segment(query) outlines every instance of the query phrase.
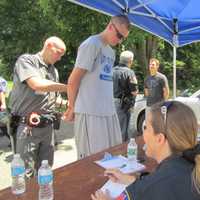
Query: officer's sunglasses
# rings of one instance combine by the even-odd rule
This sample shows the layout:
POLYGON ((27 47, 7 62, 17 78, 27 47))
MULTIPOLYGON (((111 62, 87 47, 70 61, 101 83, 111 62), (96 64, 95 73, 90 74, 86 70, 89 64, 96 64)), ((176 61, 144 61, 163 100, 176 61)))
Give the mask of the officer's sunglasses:
POLYGON ((116 32, 116 35, 119 40, 123 40, 125 38, 119 31, 114 23, 112 23, 112 25, 114 28, 116 32))

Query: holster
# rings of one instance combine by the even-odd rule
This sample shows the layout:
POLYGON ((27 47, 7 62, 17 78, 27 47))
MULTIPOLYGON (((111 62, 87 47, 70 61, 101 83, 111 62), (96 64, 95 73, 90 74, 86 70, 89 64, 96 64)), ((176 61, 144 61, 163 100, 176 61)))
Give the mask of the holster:
POLYGON ((135 98, 134 98, 131 96, 122 96, 121 101, 121 108, 127 112, 130 108, 134 106, 135 102, 135 98))
POLYGON ((53 124, 53 128, 56 130, 59 130, 60 128, 60 123, 62 114, 59 112, 55 112, 54 114, 55 116, 53 124))
POLYGON ((16 115, 12 115, 11 113, 10 120, 10 129, 11 127, 10 132, 11 136, 15 136, 17 132, 17 128, 20 122, 20 116, 16 115))

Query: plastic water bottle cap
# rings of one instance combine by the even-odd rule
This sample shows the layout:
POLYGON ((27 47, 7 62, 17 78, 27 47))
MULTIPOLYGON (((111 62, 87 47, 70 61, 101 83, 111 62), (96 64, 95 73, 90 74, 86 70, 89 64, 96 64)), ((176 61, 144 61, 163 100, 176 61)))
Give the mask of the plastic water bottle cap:
POLYGON ((20 158, 20 154, 14 154, 14 158, 20 158))
POLYGON ((130 142, 135 142, 135 140, 136 139, 132 138, 131 137, 130 142))
POLYGON ((42 163, 42 165, 47 165, 48 164, 48 160, 43 160, 42 163))

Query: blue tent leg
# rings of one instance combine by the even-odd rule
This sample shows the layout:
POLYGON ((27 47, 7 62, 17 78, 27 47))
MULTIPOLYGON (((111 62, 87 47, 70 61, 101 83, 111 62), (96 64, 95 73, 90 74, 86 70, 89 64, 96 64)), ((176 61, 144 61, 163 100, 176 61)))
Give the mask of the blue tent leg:
POLYGON ((177 46, 173 45, 173 99, 177 98, 176 97, 176 52, 177 54, 176 50, 176 47, 177 46))

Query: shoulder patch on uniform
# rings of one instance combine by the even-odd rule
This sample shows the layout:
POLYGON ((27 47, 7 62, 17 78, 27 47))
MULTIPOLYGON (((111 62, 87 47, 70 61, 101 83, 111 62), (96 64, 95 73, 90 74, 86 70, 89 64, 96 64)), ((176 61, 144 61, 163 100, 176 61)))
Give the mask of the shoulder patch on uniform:
POLYGON ((134 84, 137 84, 137 80, 135 76, 134 77, 130 77, 130 82, 134 84))
POLYGON ((127 192, 125 191, 121 193, 120 196, 117 197, 116 200, 130 200, 130 198, 127 192))

